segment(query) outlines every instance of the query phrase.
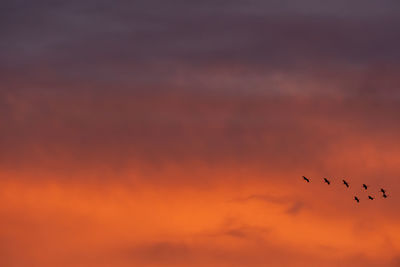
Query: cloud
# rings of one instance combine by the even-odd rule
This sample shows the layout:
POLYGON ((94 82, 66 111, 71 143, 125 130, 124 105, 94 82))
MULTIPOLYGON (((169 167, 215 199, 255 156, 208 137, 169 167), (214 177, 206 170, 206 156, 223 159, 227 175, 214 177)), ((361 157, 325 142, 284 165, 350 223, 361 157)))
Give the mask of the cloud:
POLYGON ((378 62, 391 62, 396 64, 399 54, 398 22, 399 6, 393 1, 363 1, 353 1, 343 9, 344 3, 331 2, 321 6, 316 0, 300 4, 294 3, 252 1, 244 3, 240 1, 216 4, 209 1, 200 3, 185 3, 176 0, 167 4, 161 1, 141 2, 133 4, 127 1, 110 2, 72 1, 65 3, 40 1, 33 4, 7 2, 2 15, 3 20, 2 65, 3 73, 17 71, 32 79, 40 78, 46 80, 61 76, 66 82, 79 78, 87 80, 123 80, 147 77, 157 79, 157 75, 148 75, 155 65, 162 66, 165 73, 170 71, 170 65, 184 69, 188 66, 218 64, 247 65, 251 68, 283 69, 290 68, 303 69, 315 63, 329 65, 337 62, 353 65, 367 65, 378 62))
POLYGON ((0 188, 1 244, 9 244, 0 250, 2 266, 154 266, 290 266, 396 266, 400 242, 398 229, 399 161, 398 122, 399 106, 399 5, 393 1, 328 1, 323 4, 310 0, 295 3, 290 1, 207 1, 199 3, 184 1, 72 1, 5 1, 0 12, 1 33, 0 48, 0 188), (353 198, 361 183, 387 188, 389 198, 354 205, 353 198), (345 176, 352 187, 347 191, 338 184, 345 176), (326 176, 331 178, 333 186, 327 187, 318 180, 326 176), (310 184, 303 183, 301 175, 312 178, 310 184))
POLYGON ((300 202, 296 202, 289 208, 288 208, 286 212, 289 214, 295 215, 299 213, 304 207, 304 203, 300 202))
MULTIPOLYGON (((385 263, 392 258, 399 243, 395 228, 398 220, 389 216, 381 217, 371 205, 367 210, 358 209, 351 213, 339 212, 328 217, 313 205, 311 209, 296 213, 296 220, 282 208, 269 202, 249 201, 242 203, 225 201, 241 194, 236 186, 213 186, 206 189, 173 185, 158 186, 138 182, 129 186, 120 184, 115 179, 91 184, 75 177, 72 181, 61 183, 54 180, 46 182, 35 180, 22 182, 1 180, 1 202, 5 204, 0 209, 2 220, 1 236, 7 245, 7 258, 9 263, 24 265, 28 262, 38 266, 70 265, 105 266, 112 264, 125 267, 134 264, 152 266, 222 265, 233 266, 261 266, 267 262, 274 266, 289 266, 296 262, 300 266, 317 265, 336 266, 340 263, 345 266, 364 266, 368 263, 385 263), (356 222, 364 218, 376 217, 375 224, 380 227, 363 227, 362 235, 355 233, 356 222), (391 244, 380 236, 389 234, 391 244)), ((240 190, 257 192, 265 190, 262 184, 248 181, 240 190)), ((321 208, 329 213, 339 206, 329 207, 328 198, 320 196, 321 208)), ((270 190, 279 189, 269 185, 270 190)))
POLYGON ((237 198, 232 201, 237 202, 243 202, 245 203, 252 200, 265 201, 265 202, 280 205, 286 206, 289 205, 285 212, 286 213, 291 215, 295 215, 299 213, 304 207, 304 203, 300 201, 296 201, 292 196, 284 195, 275 196, 271 195, 252 195, 245 197, 237 198))

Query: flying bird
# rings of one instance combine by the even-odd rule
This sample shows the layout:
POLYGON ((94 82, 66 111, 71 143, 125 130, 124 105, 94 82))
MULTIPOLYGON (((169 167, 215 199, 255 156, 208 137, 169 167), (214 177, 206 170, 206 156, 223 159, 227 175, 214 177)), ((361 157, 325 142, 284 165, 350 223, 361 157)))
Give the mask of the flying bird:
POLYGON ((326 184, 330 185, 330 181, 326 178, 324 178, 325 183, 328 183, 326 184))
POLYGON ((309 183, 310 181, 307 177, 303 176, 303 179, 309 183))
POLYGON ((359 200, 357 196, 354 197, 355 201, 357 201, 358 204, 359 202, 359 200))
POLYGON ((368 196, 368 199, 373 200, 375 199, 371 196, 368 196))
POLYGON ((364 189, 367 190, 368 186, 365 184, 363 184, 364 189))
POLYGON ((386 193, 384 189, 382 187, 380 191, 384 194, 386 193))
POLYGON ((344 185, 348 188, 349 188, 349 183, 348 185, 347 181, 343 180, 344 185))

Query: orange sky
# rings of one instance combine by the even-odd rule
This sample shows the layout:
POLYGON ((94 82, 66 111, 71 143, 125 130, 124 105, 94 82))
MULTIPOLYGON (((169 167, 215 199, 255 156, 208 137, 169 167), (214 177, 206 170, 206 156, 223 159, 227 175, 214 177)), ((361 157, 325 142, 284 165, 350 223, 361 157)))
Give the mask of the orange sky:
POLYGON ((309 0, 283 5, 283 1, 237 1, 223 2, 206 0, 201 2, 148 0, 144 2, 75 0, 62 3, 39 0, 34 3, 6 1, 0 13, 3 25, 0 58, 0 267, 113 267, 208 266, 213 267, 300 266, 345 267, 400 266, 400 154, 399 127, 400 101, 399 87, 400 5, 388 0, 315 1, 309 0), (387 189, 388 199, 383 199, 379 192, 380 187, 387 189), (328 177, 333 183, 329 186, 323 183, 322 177, 328 177), (344 178, 351 184, 349 190, 340 182, 344 178), (312 180, 309 184, 302 180, 303 174, 312 180), (369 185, 368 193, 360 187, 364 183, 369 185), (377 197, 373 202, 367 199, 368 194, 377 197), (352 199, 356 195, 361 199, 359 205, 352 199))
MULTIPOLYGON (((271 101, 270 97, 232 96, 226 99, 205 95, 194 98, 184 92, 167 93, 163 98, 145 96, 138 100, 128 92, 120 92, 109 99, 104 95, 94 95, 96 101, 72 95, 56 96, 45 92, 41 95, 8 92, 7 97, 10 123, 3 144, 1 182, 1 258, 4 266, 314 266, 397 266, 399 262, 400 240, 398 205, 399 145, 394 132, 398 126, 383 122, 385 129, 369 128, 370 120, 380 120, 372 116, 365 119, 363 102, 312 96, 275 96, 277 101, 271 101), (368 201, 360 186, 364 182, 370 185, 375 201, 368 201), (380 186, 387 187, 389 198, 384 200, 379 197, 380 186), (328 187, 320 181, 323 176, 331 177, 333 184, 328 187), (346 177, 352 187, 348 191, 339 181, 346 177), (301 179, 302 175, 309 176, 313 181, 308 185, 301 179), (343 105, 343 101, 354 101, 351 109, 343 105), (362 200, 357 205, 352 198, 356 193, 362 200), (132 102, 124 101, 129 96, 132 102), (40 107, 50 112, 41 112, 40 107)), ((381 108, 380 113, 392 109, 389 105, 381 108)))
POLYGON ((75 176, 70 181, 65 177, 58 181, 51 175, 38 172, 37 174, 7 173, 1 184, 1 214, 2 262, 7 266, 216 266, 264 266, 268 264, 275 266, 335 266, 339 264, 361 266, 397 266, 400 246, 399 217, 396 213, 397 196, 391 191, 387 202, 380 199, 368 203, 362 194, 360 206, 352 202, 352 193, 348 192, 339 184, 334 184, 329 189, 319 181, 305 185, 294 173, 290 174, 239 172, 227 169, 208 171, 197 169, 198 178, 212 176, 217 182, 189 185, 185 182, 169 184, 143 181, 175 176, 171 179, 183 180, 191 174, 172 169, 158 173, 156 178, 149 174, 143 177, 132 171, 107 178, 111 181, 87 180, 92 174, 87 173, 79 177, 75 176), (270 182, 262 176, 273 176, 275 180, 292 180, 286 183, 270 182), (119 182, 130 177, 129 182, 119 182))

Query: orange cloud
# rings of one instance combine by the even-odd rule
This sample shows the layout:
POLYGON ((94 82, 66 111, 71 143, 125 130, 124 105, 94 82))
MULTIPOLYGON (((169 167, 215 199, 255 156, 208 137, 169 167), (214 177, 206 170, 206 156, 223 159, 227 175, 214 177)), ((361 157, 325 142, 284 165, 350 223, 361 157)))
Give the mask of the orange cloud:
MULTIPOLYGON (((396 196, 386 202, 379 200, 373 203, 362 201, 359 206, 353 202, 351 193, 345 192, 338 183, 329 189, 314 178, 310 184, 304 184, 298 176, 284 178, 274 173, 276 179, 292 180, 290 183, 276 183, 264 180, 255 173, 247 179, 234 171, 215 170, 214 175, 220 179, 202 186, 153 183, 151 176, 141 177, 126 183, 119 179, 90 182, 84 177, 75 177, 71 180, 54 180, 41 174, 42 179, 35 179, 36 175, 24 174, 23 181, 10 177, 1 182, 1 204, 0 211, 2 219, 1 235, 5 266, 20 266, 28 264, 35 266, 133 266, 244 266, 261 266, 269 263, 274 266, 306 266, 310 264, 334 266, 340 262, 346 266, 367 266, 373 263, 395 264, 400 246, 399 218, 390 214, 394 211, 383 207, 396 201, 396 196), (226 183, 224 177, 228 176, 233 183, 226 183)), ((180 180, 190 174, 165 171, 157 174, 164 177, 176 176, 180 180)), ((123 175, 135 176, 134 172, 123 175)), ((207 176, 206 171, 198 176, 207 176)))
POLYGON ((359 70, 353 66, 336 66, 304 71, 266 71, 260 68, 255 75, 245 66, 236 69, 222 63, 218 66, 193 69, 162 78, 157 85, 124 82, 120 88, 112 91, 96 85, 73 84, 71 91, 55 82, 56 91, 47 86, 36 91, 26 89, 29 84, 21 82, 19 90, 5 90, 0 93, 0 118, 7 123, 1 133, 0 167, 1 266, 118 266, 383 266, 396 266, 399 262, 400 240, 398 207, 400 190, 397 178, 400 173, 397 116, 398 111, 397 94, 390 89, 399 82, 394 70, 388 69, 384 72, 359 70), (367 201, 367 193, 362 191, 361 183, 369 184, 376 201, 367 201), (387 188, 389 198, 384 200, 378 196, 380 187, 387 188), (321 183, 322 176, 332 179, 331 187, 321 183), (350 182, 350 189, 346 189, 340 182, 344 177, 350 182), (312 183, 306 184, 301 178, 302 174, 310 178, 312 183), (196 80, 208 90, 198 90, 196 80), (358 204, 352 199, 357 194, 362 201, 358 204), (248 81, 254 90, 244 91, 248 81), (241 81, 236 91, 228 89, 241 81), (382 84, 381 92, 372 88, 382 84))

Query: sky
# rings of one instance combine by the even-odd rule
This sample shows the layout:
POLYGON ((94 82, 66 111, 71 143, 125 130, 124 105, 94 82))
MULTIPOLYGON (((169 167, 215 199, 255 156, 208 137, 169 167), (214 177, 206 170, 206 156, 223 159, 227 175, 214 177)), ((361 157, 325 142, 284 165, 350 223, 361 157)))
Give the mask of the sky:
POLYGON ((400 266, 400 143, 399 138, 400 90, 400 2, 393 0, 280 1, 250 0, 215 1, 147 0, 14 1, 4 0, 0 11, 0 267, 111 267, 208 266, 212 267, 303 266, 341 267, 400 266), (384 200, 378 190, 382 187, 386 189, 388 198, 384 200), (323 184, 322 176, 331 179, 331 185, 323 184), (341 182, 345 178, 351 186, 347 189, 341 182), (301 179, 303 174, 311 179, 310 184, 301 179), (369 186, 368 191, 362 191, 363 182, 369 186), (358 205, 353 199, 356 194, 361 199, 358 205))

